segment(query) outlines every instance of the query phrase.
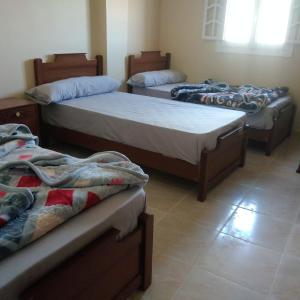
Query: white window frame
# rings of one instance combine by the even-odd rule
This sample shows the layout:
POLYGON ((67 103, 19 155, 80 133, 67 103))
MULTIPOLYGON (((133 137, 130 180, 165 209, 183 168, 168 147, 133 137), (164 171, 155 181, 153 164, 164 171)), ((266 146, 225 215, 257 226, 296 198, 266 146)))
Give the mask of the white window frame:
POLYGON ((225 0, 205 0, 204 20, 204 24, 202 32, 203 39, 210 40, 221 40, 223 35, 224 24, 225 20, 226 6, 227 1, 225 0), (212 15, 212 19, 209 19, 209 10, 213 11, 212 15), (219 19, 217 12, 219 9, 220 11, 219 19))
POLYGON ((245 54, 254 55, 273 56, 286 57, 290 57, 293 55, 294 49, 294 45, 290 44, 285 44, 282 46, 275 47, 277 46, 260 45, 256 44, 238 45, 234 43, 230 43, 225 41, 218 41, 216 47, 216 52, 223 53, 228 53, 245 54))
POLYGON ((245 45, 241 45, 224 41, 223 37, 227 0, 205 0, 205 5, 204 20, 202 36, 205 40, 217 41, 216 50, 217 52, 228 53, 235 53, 255 55, 277 56, 286 57, 290 57, 293 55, 294 45, 300 44, 300 0, 293 0, 292 2, 286 42, 283 45, 277 46, 260 45, 253 42, 254 37, 252 37, 252 43, 245 45), (209 14, 209 10, 214 12, 209 14), (220 10, 217 16, 217 10, 220 10))

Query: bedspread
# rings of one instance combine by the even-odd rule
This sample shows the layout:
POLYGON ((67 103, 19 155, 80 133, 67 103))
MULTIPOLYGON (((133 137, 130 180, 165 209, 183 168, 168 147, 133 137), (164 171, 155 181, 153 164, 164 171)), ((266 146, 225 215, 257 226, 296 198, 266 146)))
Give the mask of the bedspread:
POLYGON ((24 125, 9 124, 0 126, 0 156, 1 160, 0 167, 0 259, 32 242, 45 234, 60 224, 84 210, 102 201, 111 195, 134 186, 142 186, 147 182, 148 177, 141 168, 133 163, 125 156, 116 152, 104 152, 95 154, 86 159, 81 159, 42 148, 37 145, 37 138, 31 135, 30 130, 24 125))
POLYGON ((285 87, 271 89, 267 88, 258 87, 251 85, 231 86, 226 83, 217 82, 210 79, 198 85, 184 85, 176 87, 171 90, 171 98, 175 100, 200 104, 204 104, 217 106, 244 111, 248 113, 256 113, 264 108, 279 98, 287 95, 289 89, 285 87))

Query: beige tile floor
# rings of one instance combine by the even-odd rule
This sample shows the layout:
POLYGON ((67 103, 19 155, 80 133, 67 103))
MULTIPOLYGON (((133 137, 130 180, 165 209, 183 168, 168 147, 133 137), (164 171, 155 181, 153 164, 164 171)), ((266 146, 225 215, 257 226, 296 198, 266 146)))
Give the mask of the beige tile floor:
POLYGON ((211 300, 300 300, 300 174, 295 174, 300 158, 300 136, 294 136, 279 147, 271 157, 267 157, 260 151, 253 149, 248 150, 246 167, 236 171, 227 179, 211 191, 206 202, 202 203, 196 201, 196 188, 192 183, 157 172, 149 171, 150 180, 146 188, 148 199, 148 209, 155 217, 153 268, 153 283, 145 293, 136 293, 130 300, 142 299, 211 300))

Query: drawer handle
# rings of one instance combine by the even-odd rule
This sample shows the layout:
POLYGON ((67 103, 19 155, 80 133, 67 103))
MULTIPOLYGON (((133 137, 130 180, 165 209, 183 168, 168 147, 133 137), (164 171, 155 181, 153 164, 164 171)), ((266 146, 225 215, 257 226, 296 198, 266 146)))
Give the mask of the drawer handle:
POLYGON ((21 115, 21 113, 20 112, 16 112, 16 116, 18 119, 21 115))

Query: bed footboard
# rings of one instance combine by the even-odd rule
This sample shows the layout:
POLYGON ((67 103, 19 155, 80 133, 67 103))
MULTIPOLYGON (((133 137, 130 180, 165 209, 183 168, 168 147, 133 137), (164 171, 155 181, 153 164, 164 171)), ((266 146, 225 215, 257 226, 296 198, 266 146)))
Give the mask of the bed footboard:
POLYGON ((120 152, 126 155, 133 161, 146 167, 152 168, 196 182, 199 186, 198 200, 205 201, 208 190, 227 176, 238 166, 243 166, 245 159, 247 141, 246 132, 244 127, 237 128, 219 137, 216 148, 211 151, 202 151, 200 163, 194 165, 185 161, 165 156, 161 154, 145 150, 119 143, 92 136, 64 128, 60 128, 46 124, 45 123, 44 127, 47 136, 50 136, 67 143, 83 146, 88 149, 99 151, 111 150, 120 152))
POLYGON ((296 108, 294 104, 291 104, 281 109, 278 118, 274 120, 274 126, 271 133, 270 139, 266 146, 266 155, 271 155, 271 153, 277 145, 281 143, 285 138, 290 136, 291 135, 294 119, 296 108))
POLYGON ((116 240, 119 231, 112 229, 103 235, 86 247, 64 262, 28 289, 21 295, 21 299, 28 300, 41 299, 46 300, 61 299, 65 300, 72 299, 100 299, 104 300, 115 299, 126 299, 137 289, 146 290, 151 283, 152 269, 153 225, 153 215, 141 214, 139 221, 139 225, 136 230, 121 241, 116 240))
POLYGON ((296 108, 294 104, 290 104, 282 108, 279 113, 278 118, 274 119, 274 123, 273 128, 269 130, 261 129, 256 129, 249 126, 247 128, 248 136, 250 140, 261 142, 265 144, 265 155, 270 156, 272 152, 283 140, 291 135, 294 119, 296 108))
POLYGON ((200 169, 199 181, 198 196, 198 201, 205 201, 207 194, 207 192, 219 182, 228 176, 232 171, 238 167, 244 166, 245 162, 247 142, 247 135, 244 127, 240 127, 219 137, 216 148, 211 151, 203 151, 201 156, 200 169))

